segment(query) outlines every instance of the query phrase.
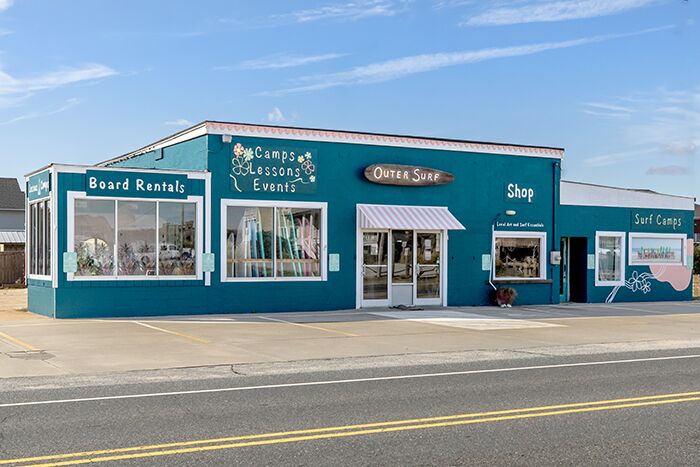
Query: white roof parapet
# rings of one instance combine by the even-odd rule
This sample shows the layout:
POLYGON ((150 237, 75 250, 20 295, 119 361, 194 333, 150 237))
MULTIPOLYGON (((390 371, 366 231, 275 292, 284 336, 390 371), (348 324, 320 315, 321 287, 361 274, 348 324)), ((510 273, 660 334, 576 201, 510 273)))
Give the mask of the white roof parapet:
POLYGON ((207 134, 241 136, 355 144, 441 150, 461 152, 472 152, 492 154, 561 159, 565 150, 561 148, 469 141, 440 138, 397 135, 348 131, 263 125, 227 122, 205 121, 132 152, 97 164, 101 166, 112 164, 135 157, 144 153, 160 149, 207 134))
POLYGON ((560 187, 560 205, 615 207, 688 210, 694 211, 695 198, 693 197, 665 194, 644 190, 614 187, 569 181, 562 181, 560 187))

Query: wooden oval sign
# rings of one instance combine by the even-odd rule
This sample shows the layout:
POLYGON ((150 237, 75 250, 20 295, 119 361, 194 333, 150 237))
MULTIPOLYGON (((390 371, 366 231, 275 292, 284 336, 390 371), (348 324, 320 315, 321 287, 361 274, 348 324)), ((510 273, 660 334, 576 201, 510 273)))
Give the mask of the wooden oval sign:
POLYGON ((447 184, 454 181, 454 176, 450 173, 435 169, 409 165, 387 164, 374 164, 367 167, 364 172, 365 178, 374 183, 389 185, 412 186, 427 186, 447 184))

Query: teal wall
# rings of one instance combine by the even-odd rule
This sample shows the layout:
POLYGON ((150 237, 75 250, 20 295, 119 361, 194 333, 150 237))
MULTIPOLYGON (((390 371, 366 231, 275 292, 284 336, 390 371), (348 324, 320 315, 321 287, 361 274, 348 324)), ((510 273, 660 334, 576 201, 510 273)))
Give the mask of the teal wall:
MULTIPOLYGON (((207 311, 207 296, 203 280, 169 281, 165 280, 131 281, 127 280, 111 281, 68 281, 63 270, 63 252, 67 251, 67 191, 86 191, 86 178, 84 174, 70 173, 58 173, 58 190, 54 193, 58 198, 58 236, 59 254, 57 255, 59 275, 58 286, 56 290, 56 317, 61 318, 158 315, 171 314, 203 313, 207 311)), ((205 196, 205 180, 191 180, 189 185, 190 195, 205 196)))
MULTIPOLYGON (((565 205, 560 207, 560 218, 558 224, 559 234, 563 237, 587 237, 588 254, 595 254, 595 231, 666 233, 680 233, 692 238, 693 224, 693 211, 675 210, 577 206, 565 205), (677 218, 682 220, 682 225, 678 227, 657 225, 654 219, 653 225, 635 225, 633 220, 636 213, 641 216, 660 215, 664 218, 677 218)), ((651 290, 645 294, 641 291, 633 291, 625 287, 620 288, 613 301, 619 302, 677 300, 692 300, 692 279, 687 289, 678 292, 668 283, 654 279, 650 280, 651 290)), ((595 286, 595 270, 587 270, 587 301, 593 303, 604 303, 614 287, 606 286, 595 286)), ((637 276, 643 273, 650 273, 649 266, 630 266, 627 250, 626 252, 625 277, 629 280, 636 271, 637 276)), ((626 240, 626 250, 629 246, 629 236, 626 240)), ((557 288, 559 282, 556 277, 557 288)))
MULTIPOLYGON (((220 135, 209 135, 166 148, 161 158, 159 152, 150 152, 114 165, 121 167, 211 171, 211 198, 204 201, 211 204, 211 225, 205 225, 205 237, 211 229, 211 248, 216 257, 216 269, 211 275, 211 286, 205 287, 203 281, 67 281, 65 273, 60 273, 55 294, 56 316, 61 318, 185 314, 327 310, 355 308, 356 302, 356 207, 357 203, 447 206, 467 230, 449 232, 448 256, 448 305, 485 305, 490 303, 489 271, 482 271, 482 255, 491 253, 493 224, 497 217, 499 222, 543 224, 541 228, 501 227, 497 230, 534 230, 547 232, 547 280, 543 283, 508 283, 518 291, 518 304, 559 303, 559 267, 549 265, 549 251, 559 250, 560 236, 584 236, 589 238, 589 253, 594 253, 595 230, 631 231, 631 210, 615 208, 559 206, 560 168, 557 159, 336 143, 241 137, 234 137, 232 143, 223 143, 220 135), (220 282, 220 207, 222 199, 313 201, 328 203, 328 253, 340 254, 341 271, 329 272, 327 281, 220 282), (261 147, 271 149, 294 148, 297 152, 312 151, 316 166, 315 187, 304 187, 306 192, 285 193, 235 190, 230 178, 233 149, 238 142, 247 148, 261 147), (376 163, 418 165, 451 172, 455 178, 452 184, 424 187, 389 186, 369 183, 362 174, 366 167, 376 163), (505 194, 509 182, 534 190, 533 200, 509 199, 505 194), (506 210, 517 211, 514 217, 503 216, 506 210)), ((85 191, 85 174, 59 173, 54 195, 58 197, 58 270, 63 271, 62 253, 67 250, 67 191, 85 191)), ((615 301, 689 299, 691 291, 675 292, 668 284, 660 282, 644 297, 621 288, 615 301)), ((54 291, 41 285, 30 284, 30 311, 53 314, 54 291)), ((612 288, 594 287, 593 271, 589 271, 588 301, 603 302, 612 288)), ((692 212, 678 211, 689 234, 692 230, 692 212)), ((192 181, 192 194, 205 195, 204 180, 192 181)), ((627 275, 648 271, 649 267, 627 268, 627 275)), ((252 190, 252 182, 242 185, 252 190)))
MULTIPOLYGON (((210 312, 245 312, 314 310, 355 308, 356 297, 356 203, 446 206, 465 225, 466 231, 449 231, 448 286, 448 305, 484 305, 490 303, 489 272, 481 269, 482 255, 491 253, 491 231, 494 218, 507 209, 515 209, 517 214, 511 221, 543 222, 551 249, 555 178, 559 174, 553 159, 363 145, 235 137, 231 143, 223 143, 220 136, 210 135, 208 168, 212 173, 213 234, 212 243, 219 259, 220 231, 220 199, 289 200, 328 202, 328 252, 340 254, 341 271, 329 273, 326 282, 221 283, 218 269, 212 276, 210 312), (253 192, 239 193, 232 189, 229 175, 232 149, 237 142, 246 147, 291 148, 317 151, 317 190, 311 194, 288 194, 253 192), (407 187, 373 184, 364 179, 363 170, 374 163, 394 163, 425 166, 450 172, 455 176, 455 181, 447 185, 424 187, 407 187), (535 188, 536 195, 532 203, 507 201, 504 183, 508 181, 535 188)), ((514 284, 519 293, 518 303, 551 303, 553 299, 552 284, 514 284)), ((549 267, 548 278, 557 269, 549 267)))
POLYGON ((51 281, 28 279, 27 281, 28 295, 28 310, 32 312, 44 315, 50 317, 54 317, 55 305, 55 291, 52 287, 51 281))
POLYGON ((109 165, 113 167, 143 168, 152 169, 195 170, 207 170, 206 143, 206 136, 203 136, 155 151, 148 152, 133 158, 109 165))

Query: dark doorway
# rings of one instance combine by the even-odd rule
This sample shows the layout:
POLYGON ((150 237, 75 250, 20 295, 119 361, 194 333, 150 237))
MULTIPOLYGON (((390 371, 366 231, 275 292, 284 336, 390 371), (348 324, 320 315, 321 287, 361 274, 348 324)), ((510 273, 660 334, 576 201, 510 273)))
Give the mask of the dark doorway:
POLYGON ((583 303, 587 303, 587 273, 588 275, 587 258, 588 253, 587 244, 587 238, 583 237, 571 237, 569 240, 569 279, 568 290, 570 301, 583 303))

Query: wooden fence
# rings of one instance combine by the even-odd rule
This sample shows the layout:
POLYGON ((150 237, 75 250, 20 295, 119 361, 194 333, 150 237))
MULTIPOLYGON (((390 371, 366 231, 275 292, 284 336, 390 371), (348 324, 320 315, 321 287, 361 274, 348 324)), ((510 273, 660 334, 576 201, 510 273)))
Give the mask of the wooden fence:
POLYGON ((0 252, 0 284, 14 284, 19 279, 24 277, 24 251, 8 251, 6 252, 0 252))

